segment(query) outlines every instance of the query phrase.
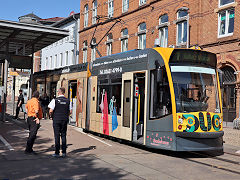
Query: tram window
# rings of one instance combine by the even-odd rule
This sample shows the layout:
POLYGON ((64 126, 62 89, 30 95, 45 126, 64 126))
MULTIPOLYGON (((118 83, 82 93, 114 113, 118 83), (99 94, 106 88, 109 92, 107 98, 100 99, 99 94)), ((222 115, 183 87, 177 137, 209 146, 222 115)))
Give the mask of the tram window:
POLYGON ((172 113, 171 97, 170 93, 169 84, 166 71, 165 69, 159 69, 155 70, 152 70, 151 73, 151 85, 150 104, 150 119, 156 119, 167 115, 172 113))
POLYGON ((120 84, 116 84, 112 85, 98 85, 97 99, 97 103, 96 112, 100 113, 102 112, 100 106, 101 103, 104 103, 104 96, 101 95, 107 93, 108 111, 109 114, 110 112, 110 108, 109 106, 111 99, 114 99, 114 102, 113 106, 114 108, 115 106, 117 115, 121 115, 121 91, 122 85, 120 84), (114 98, 113 97, 114 95, 114 98))

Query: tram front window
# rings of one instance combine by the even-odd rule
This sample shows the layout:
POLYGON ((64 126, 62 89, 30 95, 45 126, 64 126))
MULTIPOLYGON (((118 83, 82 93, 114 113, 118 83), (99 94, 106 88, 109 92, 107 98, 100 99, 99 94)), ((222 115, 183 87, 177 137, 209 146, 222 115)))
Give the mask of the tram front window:
POLYGON ((209 112, 220 113, 219 99, 217 85, 216 77, 216 73, 214 69, 208 68, 188 66, 172 66, 171 69, 174 89, 175 95, 177 112, 185 113, 186 112, 208 111, 209 112))

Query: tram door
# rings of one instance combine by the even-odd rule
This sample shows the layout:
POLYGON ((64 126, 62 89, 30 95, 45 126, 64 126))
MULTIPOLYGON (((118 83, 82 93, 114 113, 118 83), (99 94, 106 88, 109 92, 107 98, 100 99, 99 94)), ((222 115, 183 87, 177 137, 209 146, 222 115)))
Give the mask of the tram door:
POLYGON ((132 115, 133 97, 133 92, 132 94, 133 88, 133 73, 129 73, 131 72, 123 74, 122 79, 122 104, 121 110, 122 118, 122 127, 121 136, 123 139, 132 140, 132 115))
POLYGON ((145 73, 138 73, 134 74, 134 88, 133 95, 134 93, 133 100, 134 98, 133 103, 133 141, 143 144, 144 142, 144 115, 145 110, 144 106, 145 102, 145 73))

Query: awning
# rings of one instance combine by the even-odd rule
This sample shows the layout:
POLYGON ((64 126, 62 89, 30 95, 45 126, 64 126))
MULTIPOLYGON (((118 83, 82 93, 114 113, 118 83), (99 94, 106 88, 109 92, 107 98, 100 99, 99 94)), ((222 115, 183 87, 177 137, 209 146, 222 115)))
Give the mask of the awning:
POLYGON ((0 60, 5 59, 6 57, 6 52, 8 52, 9 56, 10 63, 11 65, 11 60, 13 55, 23 56, 23 60, 24 60, 24 56, 28 56, 32 54, 33 50, 35 52, 40 50, 49 45, 69 35, 67 30, 60 29, 47 26, 32 24, 22 23, 10 21, 2 20, 0 20, 0 60), (8 45, 10 47, 5 47, 8 45))

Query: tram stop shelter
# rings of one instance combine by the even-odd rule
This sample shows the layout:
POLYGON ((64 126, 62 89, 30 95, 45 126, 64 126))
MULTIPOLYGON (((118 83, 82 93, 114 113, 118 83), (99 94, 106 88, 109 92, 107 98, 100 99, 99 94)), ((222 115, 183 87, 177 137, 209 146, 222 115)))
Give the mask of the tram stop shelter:
POLYGON ((34 53, 55 42, 69 35, 67 30, 60 29, 36 24, 32 24, 16 22, 3 20, 0 20, 0 62, 2 66, 2 85, 3 89, 2 96, 2 112, 3 122, 6 118, 6 109, 7 101, 6 103, 7 91, 8 68, 27 69, 31 69, 30 80, 30 86, 29 95, 31 96, 32 92, 33 80, 33 69, 34 53))

